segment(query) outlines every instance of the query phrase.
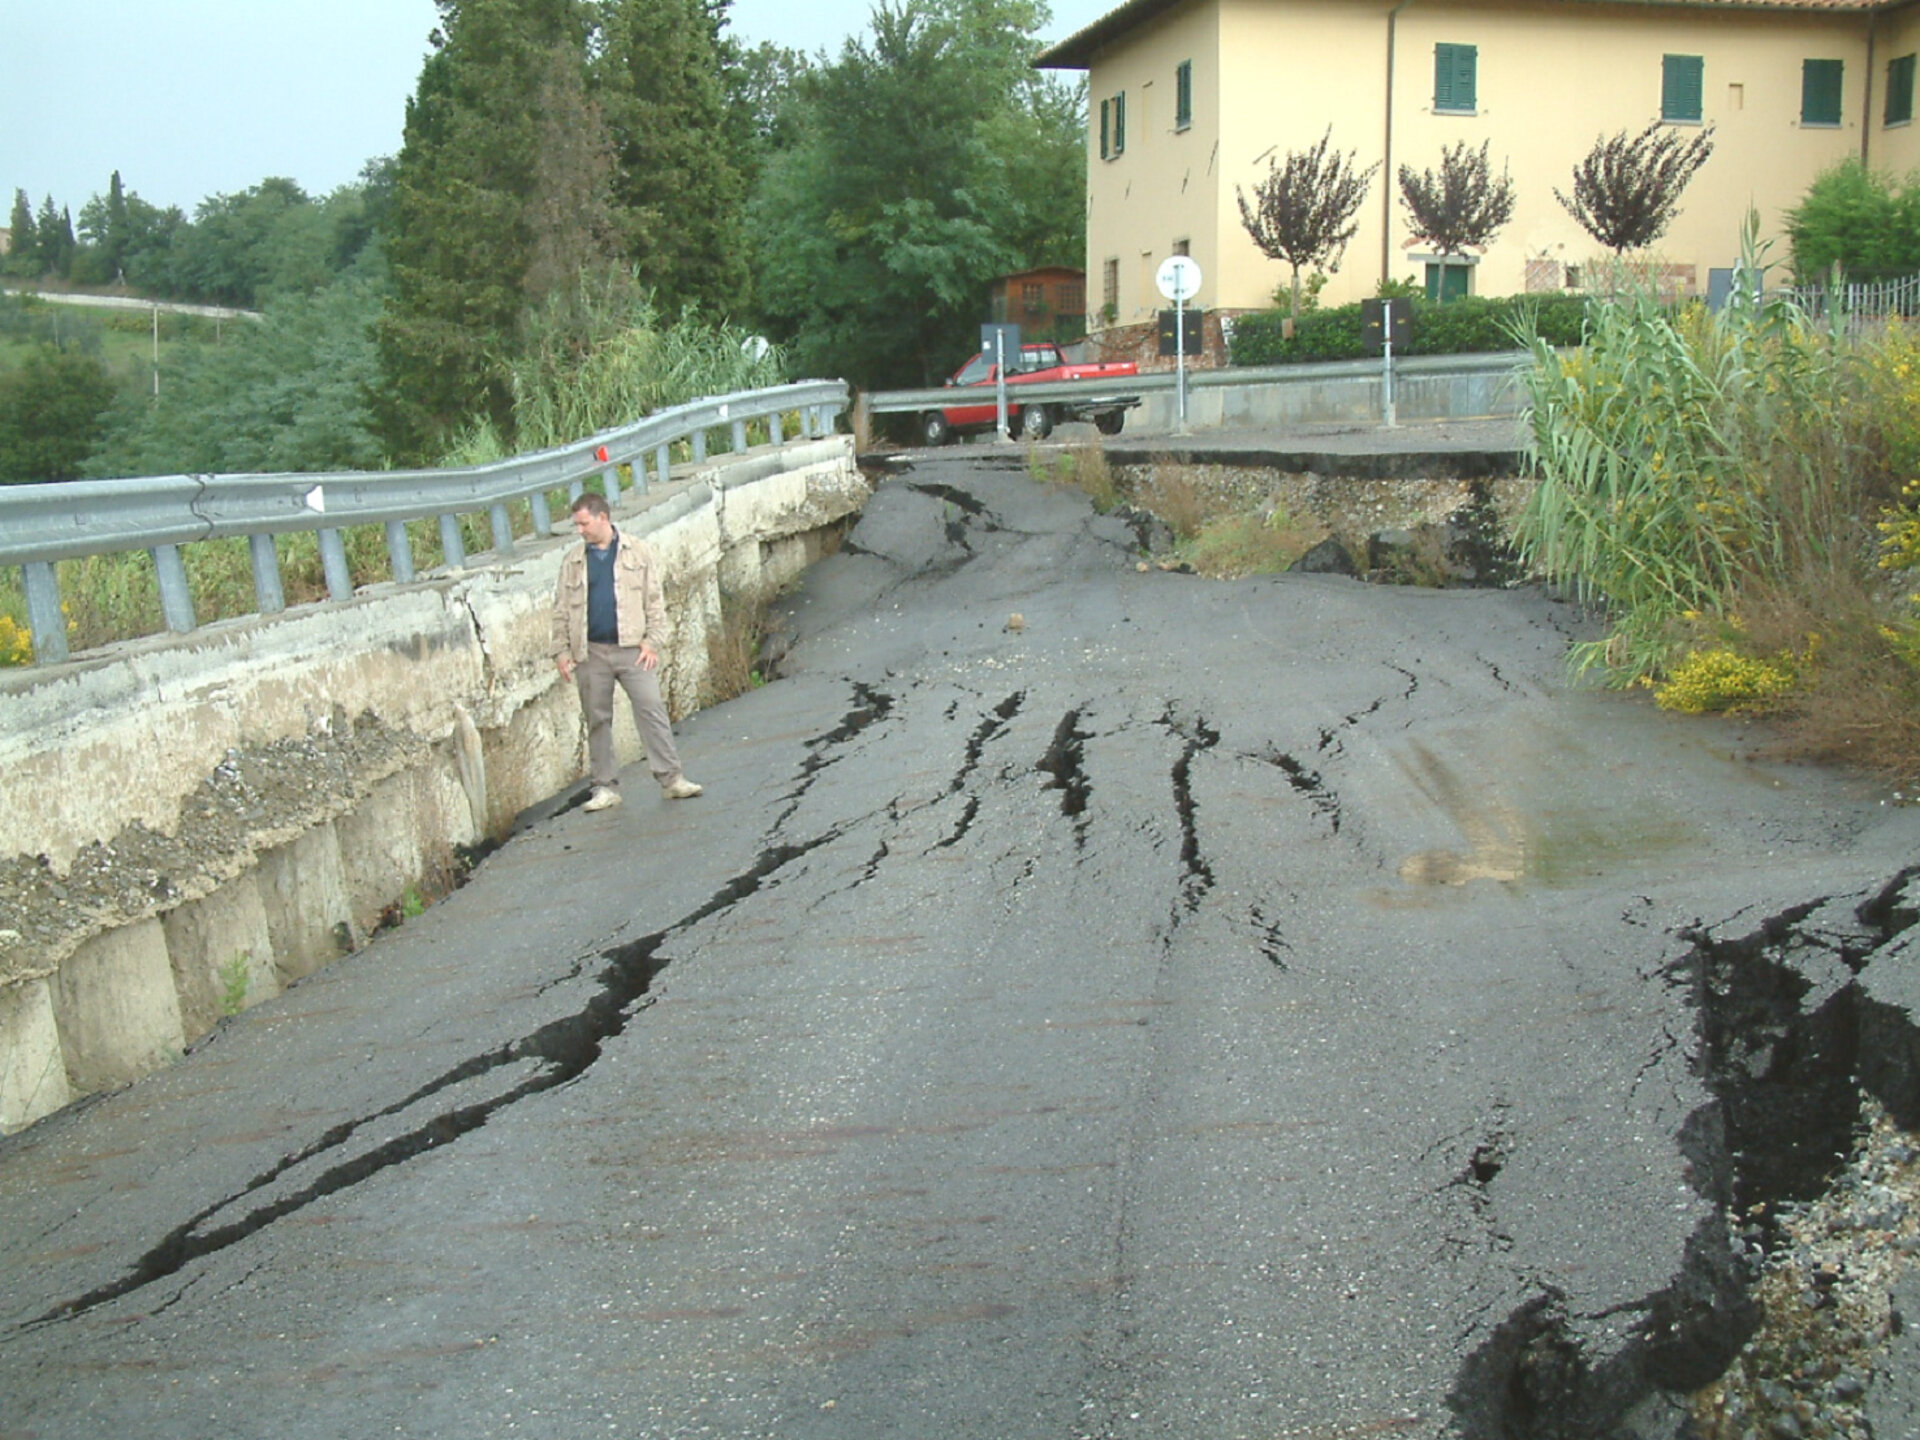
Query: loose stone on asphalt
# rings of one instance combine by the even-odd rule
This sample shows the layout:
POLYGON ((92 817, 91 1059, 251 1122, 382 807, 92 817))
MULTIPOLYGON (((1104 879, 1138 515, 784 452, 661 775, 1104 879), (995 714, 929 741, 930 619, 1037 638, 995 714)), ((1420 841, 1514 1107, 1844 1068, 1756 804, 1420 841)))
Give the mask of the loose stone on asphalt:
MULTIPOLYGON (((1866 781, 1759 759, 1756 735, 1566 686, 1561 656, 1583 619, 1539 591, 1399 591, 1321 575, 1219 583, 1137 567, 1132 533, 1072 493, 965 451, 924 458, 879 489, 841 554, 813 569, 791 602, 783 678, 682 726, 712 803, 537 817, 446 902, 228 1026, 175 1068, 0 1142, 0 1426, 34 1436, 330 1435, 1162 1437, 1680 1435, 1688 1405, 1756 1336, 1757 1244, 1827 1251, 1752 1216, 1820 1200, 1875 1105, 1910 1127, 1919 1078, 1900 978, 1918 907, 1905 898, 1920 817, 1866 781)), ((1862 1344, 1819 1392, 1852 1416, 1914 1392, 1908 1351, 1862 1344)), ((1852 1189, 1861 1216, 1892 1217, 1883 1156, 1852 1189)))

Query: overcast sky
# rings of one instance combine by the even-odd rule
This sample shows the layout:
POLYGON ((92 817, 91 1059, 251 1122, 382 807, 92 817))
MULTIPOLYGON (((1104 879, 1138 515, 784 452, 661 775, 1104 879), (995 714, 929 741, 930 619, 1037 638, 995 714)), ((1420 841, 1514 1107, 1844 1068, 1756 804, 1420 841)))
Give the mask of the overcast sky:
MULTIPOLYGON (((316 195, 353 180, 369 158, 398 151, 404 114, 438 13, 433 0, 0 0, 0 225, 18 188, 26 190, 36 211, 47 193, 74 213, 119 170, 125 186, 156 206, 178 205, 189 214, 207 196, 238 192, 269 176, 288 176, 316 195)), ((866 29, 872 0, 733 0, 731 32, 741 40, 837 53, 845 36, 866 29)), ((1121 0, 1053 0, 1054 19, 1042 38, 1063 39, 1116 6, 1121 0)))

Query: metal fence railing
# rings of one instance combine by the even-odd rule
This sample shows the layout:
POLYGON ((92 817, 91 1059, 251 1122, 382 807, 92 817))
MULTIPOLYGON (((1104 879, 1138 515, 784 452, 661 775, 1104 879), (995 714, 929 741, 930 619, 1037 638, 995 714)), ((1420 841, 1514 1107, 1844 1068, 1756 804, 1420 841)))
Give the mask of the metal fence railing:
POLYGON ((459 517, 484 512, 490 517, 495 557, 514 553, 511 504, 528 501, 535 538, 552 531, 550 493, 564 487, 571 501, 596 474, 611 503, 620 500, 622 466, 640 492, 649 484, 669 478, 673 447, 683 441, 696 462, 707 458, 710 433, 729 433, 733 452, 747 450, 749 423, 764 422, 769 442, 779 446, 787 436, 784 418, 798 413, 798 438, 825 436, 849 403, 848 385, 837 381, 811 381, 690 402, 558 448, 483 465, 448 469, 314 474, 190 475, 0 487, 0 563, 22 569, 34 658, 41 663, 64 661, 69 653, 56 565, 88 556, 145 549, 153 557, 164 624, 175 633, 191 632, 197 624, 180 547, 194 542, 246 536, 258 613, 275 614, 286 608, 274 536, 316 531, 329 599, 344 601, 354 593, 342 531, 348 527, 383 524, 393 579, 403 583, 416 579, 408 521, 437 519, 443 563, 451 569, 468 563, 459 517))
POLYGON ((1912 319, 1920 315, 1920 274, 1893 280, 1848 283, 1836 285, 1814 284, 1785 288, 1777 293, 1792 300, 1805 313, 1813 318, 1842 320, 1854 329, 1881 323, 1891 319, 1912 319))

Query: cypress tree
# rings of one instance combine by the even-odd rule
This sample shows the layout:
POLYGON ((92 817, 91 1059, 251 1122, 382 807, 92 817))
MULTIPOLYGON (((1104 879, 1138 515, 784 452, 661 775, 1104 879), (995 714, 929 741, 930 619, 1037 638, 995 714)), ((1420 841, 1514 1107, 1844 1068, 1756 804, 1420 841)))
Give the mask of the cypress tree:
POLYGON ((742 311, 748 298, 750 275, 744 229, 745 184, 737 134, 722 81, 719 33, 725 5, 710 7, 701 0, 602 0, 593 80, 619 160, 614 196, 623 252, 664 312, 675 313, 688 303, 717 318, 742 311))
POLYGON ((377 401, 383 431, 398 456, 427 459, 444 435, 482 415, 505 427, 511 410, 507 371, 534 249, 529 204, 538 187, 539 101, 556 49, 584 58, 586 23, 579 0, 438 0, 442 19, 406 114, 402 149, 394 169, 388 250, 394 293, 377 330, 384 384, 377 401))
POLYGON ((9 223, 10 235, 8 253, 0 267, 6 273, 25 276, 35 276, 40 272, 38 240, 31 204, 24 189, 16 189, 9 223))

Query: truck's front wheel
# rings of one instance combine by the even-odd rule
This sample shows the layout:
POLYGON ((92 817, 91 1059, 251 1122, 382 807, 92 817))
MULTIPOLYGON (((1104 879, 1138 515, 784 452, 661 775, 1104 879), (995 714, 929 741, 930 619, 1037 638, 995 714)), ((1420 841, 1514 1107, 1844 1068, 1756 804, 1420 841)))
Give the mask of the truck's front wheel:
POLYGON ((1021 431, 1022 437, 1031 441, 1040 441, 1046 439, 1051 432, 1053 425, 1052 412, 1044 405, 1028 405, 1023 407, 1021 431))
POLYGON ((944 445, 950 438, 950 427, 943 413, 937 410, 925 412, 921 418, 920 426, 922 439, 925 445, 932 447, 944 445))

